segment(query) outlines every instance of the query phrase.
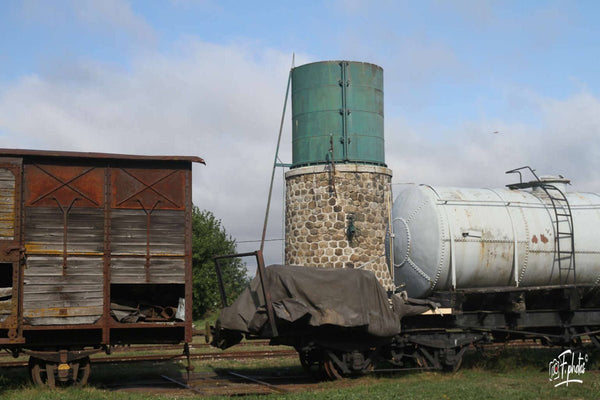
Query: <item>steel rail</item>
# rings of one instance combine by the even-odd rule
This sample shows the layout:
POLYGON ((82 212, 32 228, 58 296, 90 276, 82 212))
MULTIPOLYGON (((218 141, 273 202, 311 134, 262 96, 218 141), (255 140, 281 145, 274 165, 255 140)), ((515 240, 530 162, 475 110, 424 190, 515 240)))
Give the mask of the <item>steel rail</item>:
MULTIPOLYGON (((265 359, 281 357, 296 357, 298 353, 294 350, 270 350, 262 351, 222 352, 200 353, 189 355, 192 360, 218 360, 241 359, 265 359)), ((157 355, 119 356, 95 357, 91 359, 92 364, 128 363, 133 362, 162 361, 179 360, 184 360, 188 358, 183 354, 168 355, 162 354, 157 355)), ((28 365, 28 361, 17 360, 17 361, 0 362, 0 368, 25 367, 28 365)))

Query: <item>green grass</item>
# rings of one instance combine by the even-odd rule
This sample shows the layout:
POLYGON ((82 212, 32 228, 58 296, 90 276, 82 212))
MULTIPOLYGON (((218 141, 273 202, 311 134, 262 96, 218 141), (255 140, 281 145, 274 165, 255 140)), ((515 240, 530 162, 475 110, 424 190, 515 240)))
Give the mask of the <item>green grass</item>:
POLYGON ((202 318, 198 320, 194 320, 193 323, 194 328, 198 330, 204 330, 207 322, 210 324, 208 325, 214 325, 219 316, 220 311, 216 310, 218 311, 211 311, 206 313, 202 318))
MULTIPOLYGON (((344 380, 341 384, 337 382, 325 382, 314 384, 310 393, 302 392, 268 396, 269 399, 380 399, 521 399, 600 399, 600 354, 588 352, 590 360, 582 377, 584 384, 573 384, 556 388, 548 379, 547 364, 561 352, 557 349, 538 350, 508 350, 486 357, 479 354, 466 354, 462 370, 454 374, 435 372, 409 372, 390 374, 377 374, 344 380)), ((106 399, 110 400, 160 398, 195 398, 190 392, 181 392, 180 397, 166 396, 150 396, 144 393, 113 392, 109 386, 115 383, 147 379, 160 379, 161 374, 181 380, 185 379, 185 363, 139 363, 127 365, 94 365, 89 387, 49 390, 33 387, 29 382, 24 370, 0 371, 0 399, 106 399)), ((245 375, 268 374, 276 371, 284 375, 301 375, 301 368, 296 358, 280 358, 269 360, 259 360, 194 362, 195 372, 214 372, 234 370, 245 375)), ((250 400, 261 396, 248 396, 250 400)))

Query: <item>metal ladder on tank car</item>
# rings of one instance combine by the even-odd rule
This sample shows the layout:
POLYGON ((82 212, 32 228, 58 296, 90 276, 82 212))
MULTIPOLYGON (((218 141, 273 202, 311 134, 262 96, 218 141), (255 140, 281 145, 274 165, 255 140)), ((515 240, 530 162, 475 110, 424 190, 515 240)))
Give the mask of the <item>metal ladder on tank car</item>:
POLYGON ((518 173, 520 178, 520 183, 506 185, 511 189, 520 189, 538 187, 544 191, 551 202, 554 213, 553 223, 555 231, 555 256, 554 261, 558 264, 559 278, 560 283, 568 284, 569 276, 572 272, 573 279, 572 283, 576 283, 576 269, 575 254, 574 227, 572 214, 570 205, 566 196, 563 192, 554 185, 542 181, 529 166, 526 166, 508 171, 505 173, 518 173), (528 169, 537 180, 523 183, 521 170, 528 169))

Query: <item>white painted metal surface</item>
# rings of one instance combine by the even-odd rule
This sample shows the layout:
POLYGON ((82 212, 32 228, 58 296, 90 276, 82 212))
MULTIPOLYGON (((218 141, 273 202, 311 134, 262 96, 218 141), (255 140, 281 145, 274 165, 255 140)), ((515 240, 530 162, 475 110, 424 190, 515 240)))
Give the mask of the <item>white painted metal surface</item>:
MULTIPOLYGON (((555 247, 556 227, 554 209, 543 190, 475 189, 425 186, 409 184, 401 187, 393 206, 395 284, 404 286, 410 297, 424 297, 433 290, 446 290, 457 288, 554 285, 573 281, 573 272, 566 275, 565 270, 559 271, 555 247)), ((600 195, 592 193, 566 193, 573 219, 577 283, 600 284, 600 195)), ((570 244, 565 249, 565 241, 561 241, 562 251, 570 251, 570 244)))

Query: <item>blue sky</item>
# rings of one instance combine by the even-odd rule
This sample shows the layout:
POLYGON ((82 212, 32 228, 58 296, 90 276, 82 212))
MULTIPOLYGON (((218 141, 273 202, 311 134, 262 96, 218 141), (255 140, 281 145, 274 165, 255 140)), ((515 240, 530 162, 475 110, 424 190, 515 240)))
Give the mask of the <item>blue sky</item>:
MULTIPOLYGON (((159 1, 93 0, 3 0, 0 15, 0 147, 15 147, 152 154, 192 154, 204 157, 209 165, 195 169, 194 200, 202 208, 212 209, 238 241, 259 237, 271 162, 292 54, 296 53, 296 64, 327 59, 348 59, 375 63, 384 67, 386 158, 394 173, 394 182, 412 181, 455 186, 500 186, 508 183, 502 172, 528 163, 543 173, 567 175, 580 190, 600 191, 600 27, 600 3, 593 1, 365 1, 361 0, 315 1, 252 1, 170 0, 159 1)), ((281 178, 279 174, 274 221, 269 237, 281 237, 281 178)), ((290 161, 289 115, 285 126, 282 159, 290 161)), ((278 261, 279 244, 269 250, 270 261, 278 261)))
POLYGON ((598 95, 600 84, 598 77, 600 34, 597 24, 600 5, 596 2, 551 2, 426 1, 420 2, 306 1, 241 2, 237 1, 107 1, 108 6, 99 6, 99 1, 26 1, 9 1, 0 17, 1 82, 8 83, 24 75, 46 72, 66 60, 103 62, 126 70, 136 57, 147 52, 157 52, 167 55, 177 50, 182 41, 193 38, 216 44, 244 43, 250 46, 274 49, 286 53, 295 52, 308 55, 313 59, 361 58, 382 65, 386 70, 386 95, 389 100, 401 102, 413 120, 433 117, 442 124, 457 124, 467 119, 485 116, 499 116, 506 120, 535 122, 536 116, 515 108, 514 88, 533 91, 538 95, 561 99, 582 91, 598 95), (126 15, 115 17, 119 10, 126 15))

